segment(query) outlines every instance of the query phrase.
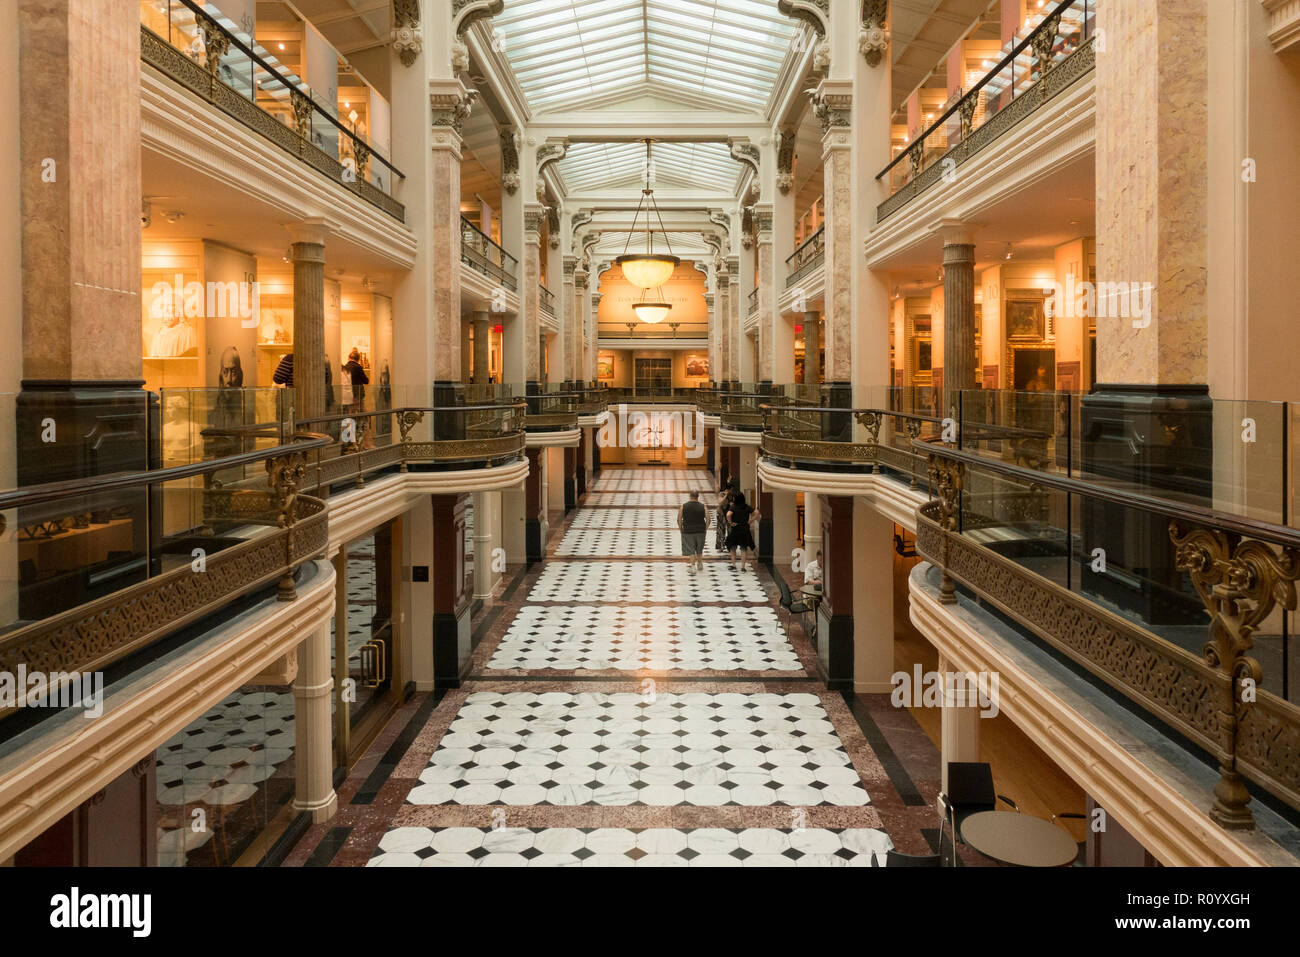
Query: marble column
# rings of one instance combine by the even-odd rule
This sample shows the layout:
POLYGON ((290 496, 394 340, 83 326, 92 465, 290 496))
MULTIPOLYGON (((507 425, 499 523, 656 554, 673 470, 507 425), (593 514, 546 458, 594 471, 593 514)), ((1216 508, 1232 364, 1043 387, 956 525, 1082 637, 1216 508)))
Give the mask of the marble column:
POLYGON ((293 266, 293 376, 295 399, 295 418, 299 420, 325 415, 325 321, 324 306, 325 228, 319 220, 288 226, 293 241, 289 251, 293 266))
POLYGON ((587 492, 586 481, 589 456, 589 444, 591 440, 590 434, 592 430, 588 428, 580 428, 579 433, 579 442, 575 466, 576 495, 579 502, 587 492))
POLYGON ((1098 31, 1104 30, 1106 52, 1097 57, 1096 227, 1097 231, 1097 389, 1104 392, 1108 384, 1155 386, 1203 386, 1208 380, 1208 326, 1207 289, 1209 205, 1207 187, 1210 139, 1206 136, 1210 93, 1208 12, 1206 0, 1131 0, 1121 4, 1098 4, 1098 31), (1101 284, 1121 284, 1128 295, 1106 295, 1101 284), (1131 291, 1136 287, 1141 300, 1135 305, 1131 291))
POLYGON ((773 493, 757 476, 755 467, 755 482, 756 500, 753 504, 759 509, 760 517, 758 524, 758 541, 757 558, 761 562, 770 564, 773 560, 775 507, 773 493))
POLYGON ((5 329, 15 336, 10 347, 21 351, 0 381, 2 391, 23 390, 17 401, 16 444, 17 484, 23 485, 158 466, 150 461, 148 395, 142 391, 141 328, 142 305, 140 99, 140 25, 136 6, 107 0, 21 0, 5 18, 16 17, 17 33, 7 39, 6 72, 16 110, 10 116, 15 198, 7 289, 5 329), (46 418, 55 420, 56 441, 42 441, 46 418))
POLYGON ((757 232, 756 247, 757 251, 756 284, 758 291, 758 338, 755 346, 758 359, 758 385, 769 386, 774 382, 776 323, 782 321, 775 295, 773 213, 772 208, 769 204, 755 207, 754 215, 757 232))
POLYGON ((588 311, 587 307, 589 274, 580 261, 573 274, 573 285, 576 302, 569 335, 572 352, 572 365, 570 377, 574 385, 585 385, 589 380, 587 373, 587 331, 588 311))
MULTIPOLYGON (((945 677, 942 698, 940 756, 941 792, 947 793, 949 787, 947 772, 948 764, 952 762, 980 762, 980 708, 957 700, 957 689, 950 686, 945 677)), ((951 664, 941 656, 938 662, 938 673, 941 677, 950 674, 951 664)), ((940 804, 941 814, 945 810, 940 804)))
POLYGON ((578 494, 577 475, 577 456, 579 451, 578 447, 571 446, 563 448, 563 498, 565 515, 576 507, 578 494))
POLYGON ((462 320, 459 325, 460 331, 460 350, 461 372, 459 381, 463 383, 470 383, 472 379, 471 363, 472 351, 471 334, 472 320, 462 320))
MULTIPOLYGON (((333 662, 346 662, 349 654, 348 644, 349 620, 347 560, 348 549, 345 543, 331 559, 335 574, 335 608, 333 634, 334 648, 333 662)), ((336 680, 333 689, 333 747, 336 766, 347 766, 351 749, 350 736, 351 726, 350 713, 351 703, 345 695, 347 687, 342 680, 336 680)), ((346 678, 348 673, 344 670, 341 677, 346 678)))
POLYGON ((462 493, 432 495, 433 540, 437 544, 432 571, 433 615, 433 658, 435 687, 458 687, 470 668, 472 587, 469 580, 466 558, 466 526, 465 517, 468 495, 462 493))
POLYGON ((860 253, 854 248, 853 199, 853 131, 851 127, 852 84, 824 81, 813 96, 814 109, 821 122, 823 137, 824 193, 826 207, 825 238, 825 330, 826 348, 824 379, 832 391, 832 405, 851 405, 853 369, 853 331, 854 273, 860 253))
POLYGON ((823 499, 822 519, 824 596, 818 610, 817 650, 819 674, 831 690, 851 690, 853 682, 854 620, 855 595, 853 528, 854 499, 850 497, 830 496, 823 499))
POLYGON ((802 545, 804 552, 806 564, 814 560, 818 551, 822 548, 822 541, 821 496, 805 492, 804 497, 804 535, 802 545))
POLYGON ((313 823, 319 823, 332 817, 337 809, 337 797, 332 784, 333 756, 331 698, 334 682, 331 668, 330 628, 324 624, 301 642, 298 651, 298 672, 293 685, 295 720, 295 790, 293 805, 295 812, 309 814, 313 823))
POLYGON ((473 315, 473 382, 477 385, 484 385, 488 383, 490 367, 490 351, 491 317, 490 313, 483 311, 476 311, 473 315))
POLYGON ((522 336, 524 385, 533 388, 542 381, 542 368, 544 335, 542 331, 540 313, 540 298, 541 262, 540 258, 541 236, 545 215, 545 208, 541 204, 531 203, 525 205, 524 218, 524 243, 520 295, 523 325, 522 336))
POLYGON ((562 311, 559 316, 560 332, 557 341, 560 347, 560 365, 557 374, 566 388, 571 387, 577 378, 577 371, 578 338, 576 334, 576 325, 579 314, 577 306, 577 298, 575 274, 579 264, 578 257, 571 255, 564 255, 562 261, 562 311))
POLYGON ((711 330, 713 334, 715 357, 710 366, 710 377, 716 383, 726 383, 730 378, 730 328, 732 315, 731 304, 733 293, 733 279, 729 257, 719 257, 715 265, 716 290, 715 295, 715 306, 711 330))
POLYGON ((940 416, 957 416, 960 392, 976 389, 975 314, 975 248, 971 228, 962 224, 946 224, 943 229, 944 315, 943 401, 940 416))
POLYGON ((460 203, 461 197, 462 124, 469 111, 471 98, 459 80, 431 83, 429 97, 432 108, 433 147, 428 167, 430 179, 428 199, 430 212, 428 261, 432 280, 431 313, 428 319, 432 334, 435 401, 439 404, 451 404, 451 397, 438 398, 438 389, 459 381, 461 370, 461 255, 460 203))
POLYGON ((741 257, 736 254, 727 258, 727 271, 730 282, 729 309, 730 314, 727 323, 727 332, 728 382, 733 384, 741 382, 741 353, 740 346, 743 311, 746 305, 745 297, 741 293, 742 286, 741 257))
POLYGON ((809 311, 804 313, 803 320, 803 332, 805 351, 804 376, 803 381, 804 385, 815 386, 821 381, 821 314, 817 311, 809 311))
POLYGON ((548 531, 548 519, 545 506, 543 462, 545 458, 545 448, 527 448, 526 453, 529 464, 529 471, 526 481, 524 499, 526 561, 531 564, 545 560, 545 547, 548 531))

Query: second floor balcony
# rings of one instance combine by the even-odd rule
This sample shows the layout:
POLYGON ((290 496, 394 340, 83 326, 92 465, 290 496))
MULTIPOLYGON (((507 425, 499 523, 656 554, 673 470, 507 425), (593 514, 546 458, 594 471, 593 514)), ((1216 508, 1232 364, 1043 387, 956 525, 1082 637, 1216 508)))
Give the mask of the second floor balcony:
POLYGON ((461 220, 461 262, 475 271, 499 283, 507 290, 517 291, 517 275, 518 261, 462 215, 461 220))
POLYGON ((823 226, 801 244, 786 261, 787 273, 785 285, 787 289, 795 286, 812 274, 825 263, 825 227, 823 226))

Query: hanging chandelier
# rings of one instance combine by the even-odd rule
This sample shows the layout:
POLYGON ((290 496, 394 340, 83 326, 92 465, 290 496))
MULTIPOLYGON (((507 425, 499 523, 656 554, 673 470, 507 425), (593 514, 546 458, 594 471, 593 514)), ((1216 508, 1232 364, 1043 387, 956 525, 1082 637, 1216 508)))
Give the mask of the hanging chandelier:
MULTIPOLYGON (((674 270, 680 263, 680 259, 672 255, 667 233, 653 195, 651 184, 651 139, 646 138, 646 184, 629 232, 624 254, 616 258, 615 263, 621 268, 625 278, 635 286, 648 291, 662 286, 671 276, 674 270), (646 206, 646 253, 629 253, 630 245, 643 206, 646 206), (658 220, 668 254, 662 254, 654 252, 653 229, 650 217, 652 211, 658 220)), ((670 307, 662 303, 647 303, 666 310, 655 319, 644 319, 649 322, 661 321, 670 307)), ((639 303, 632 307, 639 317, 642 313, 637 310, 639 303)))
POLYGON ((672 307, 669 303, 661 301, 651 301, 647 298, 633 304, 632 309, 639 320, 648 324, 655 324, 664 320, 668 315, 672 307))

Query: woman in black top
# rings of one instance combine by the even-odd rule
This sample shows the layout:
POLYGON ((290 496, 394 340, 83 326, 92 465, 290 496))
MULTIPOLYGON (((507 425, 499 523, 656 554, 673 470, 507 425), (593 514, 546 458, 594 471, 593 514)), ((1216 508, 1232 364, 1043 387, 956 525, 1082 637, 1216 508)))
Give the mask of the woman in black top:
POLYGON ((728 524, 725 518, 730 508, 732 492, 730 483, 724 483, 719 490, 716 502, 716 528, 715 549, 720 555, 726 552, 726 542, 728 530, 728 524))
POLYGON ((731 553, 732 567, 736 568, 736 553, 743 550, 741 570, 748 570, 755 546, 749 524, 760 516, 758 510, 748 506, 742 493, 736 493, 726 517, 732 526, 727 538, 726 547, 731 553))

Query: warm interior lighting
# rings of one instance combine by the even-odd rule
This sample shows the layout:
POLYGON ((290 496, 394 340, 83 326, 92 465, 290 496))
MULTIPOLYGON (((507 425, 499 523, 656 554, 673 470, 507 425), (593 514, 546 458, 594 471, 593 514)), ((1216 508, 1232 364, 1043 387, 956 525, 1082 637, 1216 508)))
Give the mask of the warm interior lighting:
POLYGON ((669 303, 645 301, 634 303, 632 309, 639 320, 648 324, 656 324, 664 320, 668 315, 672 307, 669 303))
MULTIPOLYGON (((668 280, 680 262, 679 258, 672 255, 669 241, 653 193, 651 178, 653 167, 651 156, 651 140, 646 138, 646 184, 629 232, 624 254, 616 258, 615 263, 620 266, 626 279, 634 285, 645 290, 659 287, 668 280), (632 254, 628 252, 641 210, 646 204, 646 250, 644 254, 632 254), (658 254, 654 252, 653 229, 650 219, 652 210, 657 219, 668 250, 667 254, 658 254)), ((648 322, 659 322, 667 315, 666 311, 655 319, 642 319, 648 322)))

